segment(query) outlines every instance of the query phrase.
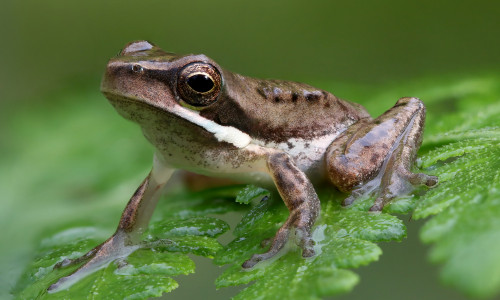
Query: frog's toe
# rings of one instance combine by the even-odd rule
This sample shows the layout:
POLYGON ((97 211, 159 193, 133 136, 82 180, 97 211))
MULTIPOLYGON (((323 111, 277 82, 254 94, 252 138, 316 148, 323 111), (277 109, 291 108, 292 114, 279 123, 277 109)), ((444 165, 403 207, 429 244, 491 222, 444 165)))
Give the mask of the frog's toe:
POLYGON ((315 255, 316 255, 316 253, 314 249, 312 248, 314 247, 306 247, 308 248, 303 248, 302 253, 302 257, 306 258, 311 257, 315 255))
POLYGON ((243 263, 242 267, 247 269, 251 268, 261 261, 267 260, 273 257, 277 254, 282 250, 286 243, 288 239, 288 232, 284 233, 281 229, 277 234, 273 240, 270 248, 267 252, 260 254, 255 254, 248 260, 243 263))
POLYGON ((265 255, 261 254, 254 254, 251 258, 245 261, 242 265, 243 268, 248 269, 253 267, 258 263, 261 261, 266 260, 267 258, 265 255))
POLYGON ((117 269, 121 269, 129 265, 129 264, 125 258, 118 258, 115 262, 115 263, 117 267, 117 269))
POLYGON ((296 229, 296 233, 298 240, 298 245, 302 250, 302 256, 305 257, 311 257, 315 255, 314 247, 315 243, 312 237, 309 229, 304 227, 299 227, 297 228, 296 229))
POLYGON ((382 197, 378 197, 375 201, 373 205, 370 207, 369 211, 376 212, 381 212, 384 206, 384 199, 382 197))
POLYGON ((402 170, 401 173, 411 184, 415 186, 420 185, 425 185, 429 187, 433 187, 437 185, 438 181, 438 177, 421 173, 412 173, 406 170, 402 170))
POLYGON ((66 258, 59 262, 54 265, 53 269, 57 269, 69 266, 77 263, 76 261, 79 259, 68 259, 66 258))
POLYGON ((370 211, 382 211, 385 205, 392 201, 396 197, 407 194, 413 190, 417 186, 425 185, 430 188, 435 187, 438 183, 438 177, 421 173, 413 173, 402 167, 401 167, 385 174, 382 178, 378 191, 379 195, 370 209, 370 211))
POLYGON ((243 263, 242 267, 247 269, 251 268, 261 261, 269 259, 273 257, 277 254, 283 249, 289 238, 290 229, 293 219, 289 218, 282 226, 278 231, 275 236, 272 240, 271 245, 268 251, 264 253, 260 254, 255 254, 248 260, 243 263))
POLYGON ((103 245, 99 245, 88 252, 82 256, 79 257, 74 259, 70 259, 66 258, 59 262, 54 265, 53 269, 57 269, 66 267, 78 264, 92 258, 101 247, 103 245))
POLYGON ((348 196, 348 197, 343 200, 342 205, 343 206, 348 206, 352 204, 355 200, 355 196, 354 198, 352 194, 348 196))
POLYGON ((427 176, 426 180, 425 185, 429 187, 434 187, 438 184, 439 180, 437 176, 435 176, 425 175, 427 176))

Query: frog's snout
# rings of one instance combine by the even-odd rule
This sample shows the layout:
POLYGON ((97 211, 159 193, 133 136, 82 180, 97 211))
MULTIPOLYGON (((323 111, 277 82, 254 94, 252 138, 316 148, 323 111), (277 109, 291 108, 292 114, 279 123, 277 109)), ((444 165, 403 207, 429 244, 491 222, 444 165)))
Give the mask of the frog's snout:
POLYGON ((120 62, 110 60, 106 66, 106 69, 103 77, 101 83, 101 91, 103 92, 116 90, 117 89, 116 84, 117 80, 114 79, 118 77, 119 77, 120 66, 120 62))

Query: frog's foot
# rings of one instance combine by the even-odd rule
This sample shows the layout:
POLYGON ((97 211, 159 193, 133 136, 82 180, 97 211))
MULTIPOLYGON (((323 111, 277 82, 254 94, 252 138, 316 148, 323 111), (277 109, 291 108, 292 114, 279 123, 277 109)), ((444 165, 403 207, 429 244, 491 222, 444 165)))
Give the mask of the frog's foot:
POLYGON ((393 177, 387 182, 383 182, 382 178, 376 178, 363 185, 356 188, 352 192, 342 203, 343 206, 349 206, 357 199, 365 196, 378 195, 373 205, 370 209, 370 211, 381 211, 386 204, 396 197, 407 193, 413 189, 413 186, 425 185, 430 188, 436 186, 438 182, 438 177, 429 175, 422 173, 412 173, 404 169, 394 174, 389 174, 393 177))
POLYGON ((87 253, 80 257, 75 259, 65 259, 54 266, 54 268, 60 268, 80 263, 86 261, 82 266, 69 275, 61 278, 55 283, 51 285, 48 289, 49 292, 55 292, 67 288, 80 279, 104 267, 110 262, 114 260, 121 259, 126 257, 136 250, 142 247, 141 245, 131 245, 130 242, 129 235, 122 231, 117 231, 113 236, 100 245, 91 250, 87 253))
POLYGON ((412 173, 402 166, 390 172, 386 173, 381 179, 380 188, 380 192, 373 205, 369 210, 372 211, 382 211, 383 207, 396 197, 408 193, 415 187, 412 186, 425 185, 430 188, 436 186, 438 182, 438 177, 429 175, 422 173, 412 173))
POLYGON ((341 205, 346 206, 350 205, 357 199, 364 196, 377 196, 376 200, 369 210, 372 211, 382 211, 383 207, 396 197, 407 194, 413 190, 415 186, 424 185, 431 188, 437 185, 438 181, 438 177, 420 173, 413 173, 409 171, 405 164, 399 161, 396 156, 388 159, 388 166, 385 166, 376 177, 366 183, 359 186, 352 191, 351 195, 346 198, 341 205), (394 167, 393 162, 399 163, 399 167, 394 167))
MULTIPOLYGON (((291 215, 278 231, 272 240, 270 249, 266 252, 261 254, 255 254, 248 260, 243 263, 242 267, 247 269, 251 268, 260 262, 274 257, 284 248, 293 232, 295 232, 298 246, 302 249, 302 257, 310 257, 315 255, 314 244, 311 233, 311 228, 312 224, 305 214, 294 214, 296 215, 291 215)), ((268 243, 272 239, 266 239, 260 245, 268 243)))
POLYGON ((70 259, 66 258, 59 262, 54 265, 53 269, 57 269, 66 267, 78 264, 83 262, 93 257, 98 251, 101 248, 102 244, 94 248, 85 254, 79 257, 74 259, 70 259))

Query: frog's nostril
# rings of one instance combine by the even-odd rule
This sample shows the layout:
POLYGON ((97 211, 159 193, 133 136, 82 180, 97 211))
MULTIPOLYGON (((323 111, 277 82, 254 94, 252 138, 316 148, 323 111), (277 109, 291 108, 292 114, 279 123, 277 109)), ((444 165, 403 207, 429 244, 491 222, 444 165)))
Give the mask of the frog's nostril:
POLYGON ((126 45, 122 51, 120 53, 121 56, 131 55, 130 54, 149 50, 153 48, 154 46, 153 44, 147 41, 135 41, 126 45))
POLYGON ((139 64, 133 64, 131 68, 133 72, 137 72, 135 73, 143 71, 142 65, 141 67, 139 64))

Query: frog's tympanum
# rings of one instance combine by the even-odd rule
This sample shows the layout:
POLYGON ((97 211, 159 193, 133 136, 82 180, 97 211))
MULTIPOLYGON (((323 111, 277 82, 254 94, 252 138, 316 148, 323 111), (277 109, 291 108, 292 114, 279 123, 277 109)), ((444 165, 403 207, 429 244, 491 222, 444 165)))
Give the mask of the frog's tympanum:
POLYGON ((243 264, 243 268, 249 268, 276 255, 293 235, 305 258, 315 255, 311 233, 320 210, 319 200, 313 185, 327 182, 344 192, 352 192, 343 205, 350 205, 359 195, 367 192, 378 195, 370 211, 380 211, 393 197, 409 192, 414 185, 437 185, 436 177, 410 171, 421 142, 425 116, 425 105, 417 98, 406 97, 398 100, 394 106, 374 120, 361 105, 342 100, 327 92, 302 83, 276 80, 263 80, 246 77, 223 69, 215 62, 204 55, 178 55, 166 52, 146 41, 137 41, 127 45, 118 56, 109 61, 102 83, 102 92, 122 116, 139 124, 145 136, 156 149, 152 170, 139 187, 126 206, 115 234, 81 258, 59 262, 58 267, 86 261, 75 273, 61 279, 49 288, 56 291, 63 283, 70 281, 114 259, 125 256, 137 248, 142 234, 147 226, 163 187, 177 168, 204 175, 226 177, 270 188, 276 188, 289 210, 289 216, 274 237, 267 252, 254 255, 243 264))

